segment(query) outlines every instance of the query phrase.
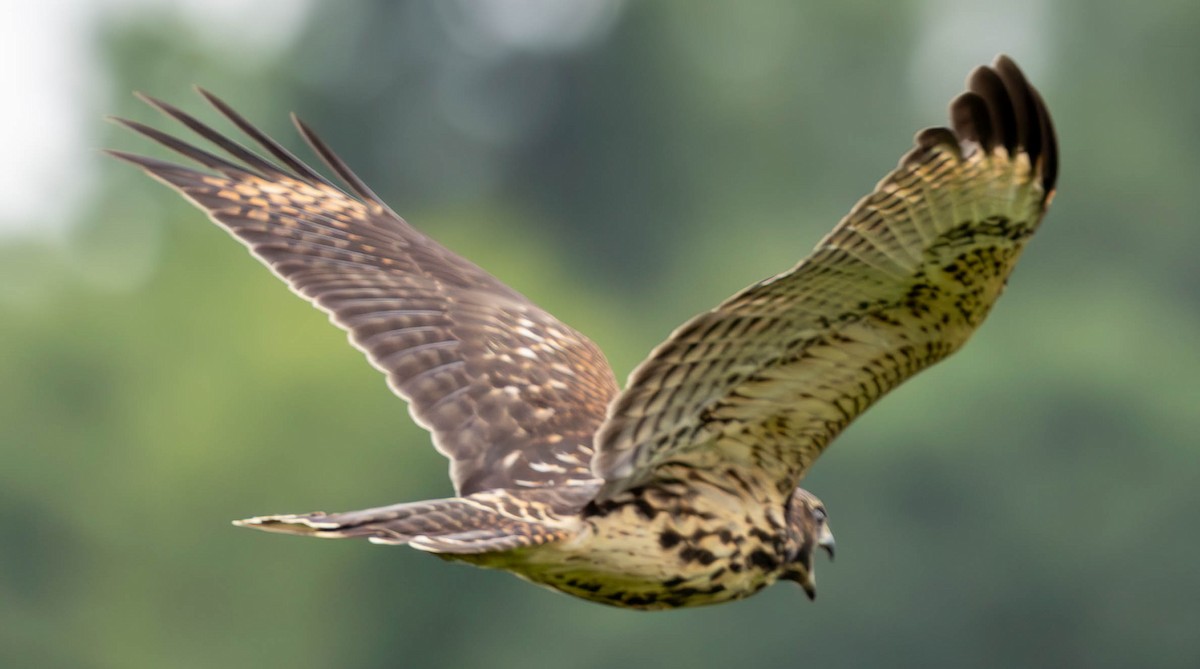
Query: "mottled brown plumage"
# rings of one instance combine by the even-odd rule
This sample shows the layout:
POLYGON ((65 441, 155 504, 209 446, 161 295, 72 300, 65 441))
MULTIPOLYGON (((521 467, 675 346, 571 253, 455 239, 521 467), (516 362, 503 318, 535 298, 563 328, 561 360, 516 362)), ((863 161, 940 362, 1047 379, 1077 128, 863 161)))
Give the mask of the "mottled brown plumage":
POLYGON ((1052 123, 1040 96, 1004 56, 968 77, 968 90, 950 104, 951 127, 918 132, 913 150, 795 268, 756 284, 680 327, 636 369, 623 393, 597 346, 473 264, 434 242, 391 211, 305 124, 295 121, 303 137, 354 194, 343 192, 209 93, 201 95, 278 162, 262 158, 170 104, 143 98, 224 151, 232 161, 133 121, 119 122, 199 163, 207 172, 122 152, 111 152, 181 192, 243 243, 297 292, 327 312, 381 372, 450 462, 457 497, 343 513, 263 516, 238 523, 265 530, 325 537, 365 537, 376 543, 403 544, 481 566, 506 569, 528 580, 597 602, 651 610, 714 603, 748 596, 781 578, 795 581, 814 596, 813 550, 834 547, 823 504, 797 485, 814 461, 843 428, 889 390, 960 348, 983 321, 1053 196, 1058 155, 1052 123))

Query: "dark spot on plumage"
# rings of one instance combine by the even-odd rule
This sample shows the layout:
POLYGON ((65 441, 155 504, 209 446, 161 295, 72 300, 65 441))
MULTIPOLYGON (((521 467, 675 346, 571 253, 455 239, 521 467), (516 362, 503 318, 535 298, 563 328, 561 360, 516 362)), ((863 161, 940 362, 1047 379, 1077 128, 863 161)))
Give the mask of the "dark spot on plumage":
POLYGON ((902 323, 897 319, 890 316, 882 312, 878 312, 871 315, 874 319, 886 325, 897 327, 901 327, 902 323))
POLYGON ((646 500, 638 496, 633 503, 636 509, 641 516, 648 520, 652 519, 657 514, 658 510, 646 500))
POLYGON ((765 571, 773 571, 778 568, 778 561, 765 551, 761 549, 757 549, 748 555, 748 563, 765 571))
POLYGON ((659 542, 662 548, 669 549, 673 547, 682 541, 683 536, 673 530, 668 529, 660 533, 659 538, 659 542))
POLYGON ((718 539, 724 544, 729 544, 734 542, 734 538, 731 532, 727 529, 722 529, 717 532, 718 539))
POLYGON ((716 557, 710 550, 687 546, 679 551, 679 556, 682 561, 687 562, 695 561, 706 566, 711 564, 716 561, 716 557))
POLYGON ((652 592, 640 595, 631 595, 623 600, 624 603, 630 606, 642 606, 655 603, 657 602, 657 598, 652 592))
POLYGON ((725 567, 721 567, 712 573, 709 578, 714 579, 718 579, 728 571, 725 567))
POLYGON ((716 584, 707 589, 706 594, 713 595, 722 592, 726 589, 726 586, 722 584, 716 584))
POLYGON ((744 569, 743 565, 739 562, 731 561, 728 566, 730 571, 736 574, 741 573, 744 569))
POLYGON ((662 585, 667 588, 674 588, 682 584, 686 579, 682 577, 677 576, 662 582, 662 585))
POLYGON ((601 501, 593 500, 589 502, 584 508, 583 513, 585 517, 597 516, 602 517, 609 515, 616 509, 620 507, 620 504, 610 499, 601 501))

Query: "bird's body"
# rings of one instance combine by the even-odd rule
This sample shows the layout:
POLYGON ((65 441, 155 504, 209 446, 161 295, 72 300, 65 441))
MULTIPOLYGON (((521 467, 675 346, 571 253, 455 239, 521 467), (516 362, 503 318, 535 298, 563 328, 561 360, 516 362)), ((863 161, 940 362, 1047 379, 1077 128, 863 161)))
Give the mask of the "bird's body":
POLYGON ((306 140, 358 196, 343 192, 211 95, 204 97, 279 162, 267 161, 169 104, 147 100, 233 156, 235 163, 136 122, 121 122, 211 169, 211 173, 114 151, 185 195, 246 245, 297 292, 326 311, 380 370, 449 460, 457 497, 342 513, 262 516, 237 523, 265 530, 333 538, 363 537, 377 543, 404 544, 451 559, 512 572, 523 578, 591 601, 637 609, 679 608, 744 598, 781 579, 795 581, 814 596, 814 550, 834 548, 823 504, 797 485, 822 451, 847 425, 889 390, 960 348, 985 318, 1052 198, 1058 164, 1053 127, 1041 98, 1010 60, 1000 56, 991 68, 978 68, 951 107, 952 128, 932 128, 918 133, 915 147, 798 266, 750 287, 681 326, 635 370, 623 392, 596 345, 474 265, 431 240, 391 211, 308 128, 296 121, 306 140))
POLYGON ((324 537, 366 536, 376 543, 406 543, 449 559, 512 572, 529 581, 596 602, 638 609, 660 609, 716 603, 750 596, 780 578, 794 579, 811 592, 814 585, 811 572, 812 551, 817 545, 832 546, 819 501, 802 491, 792 500, 787 496, 748 503, 746 497, 766 488, 721 481, 710 483, 699 476, 683 484, 626 491, 602 503, 595 503, 601 482, 554 488, 492 490, 452 499, 398 505, 341 514, 311 514, 251 520, 260 528, 295 533, 305 530, 324 537), (786 511, 789 503, 814 526, 809 532, 791 532, 786 511), (433 522, 437 536, 411 534, 425 530, 421 522, 433 522))
POLYGON ((774 582, 787 558, 790 542, 783 516, 774 506, 746 507, 731 493, 701 488, 680 496, 639 491, 596 508, 584 508, 563 527, 565 539, 538 546, 475 556, 454 556, 482 566, 503 568, 534 582, 589 600, 632 608, 657 609, 716 603, 747 596, 774 582))

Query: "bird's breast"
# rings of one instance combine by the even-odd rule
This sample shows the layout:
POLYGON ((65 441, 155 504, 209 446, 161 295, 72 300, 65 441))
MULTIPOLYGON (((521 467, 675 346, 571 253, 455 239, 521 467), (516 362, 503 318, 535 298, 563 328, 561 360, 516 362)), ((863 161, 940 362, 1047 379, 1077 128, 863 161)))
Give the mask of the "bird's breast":
POLYGON ((526 579, 592 601, 629 608, 661 609, 713 604, 752 595, 776 580, 784 562, 785 535, 778 518, 759 505, 740 507, 726 500, 697 495, 682 497, 656 491, 635 490, 587 509, 580 532, 573 539, 531 552, 526 563, 507 567, 526 579))

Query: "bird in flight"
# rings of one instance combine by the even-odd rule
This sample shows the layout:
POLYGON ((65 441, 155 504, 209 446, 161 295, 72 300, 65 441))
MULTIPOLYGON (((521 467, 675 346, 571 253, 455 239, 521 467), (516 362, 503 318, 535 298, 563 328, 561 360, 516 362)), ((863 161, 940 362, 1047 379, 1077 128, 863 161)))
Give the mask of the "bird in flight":
POLYGON ((970 73, 966 90, 949 104, 950 126, 923 129, 897 165, 795 267, 753 285, 679 327, 634 370, 622 392, 602 352, 592 342, 489 274, 417 230, 383 203, 309 127, 293 116, 300 134, 346 188, 338 187, 206 90, 200 95, 268 155, 257 154, 172 105, 147 97, 142 99, 222 150, 225 158, 133 120, 116 121, 196 162, 203 170, 119 151, 109 151, 178 191, 243 244, 297 293, 326 312, 388 380, 449 463, 456 496, 347 512, 259 516, 235 524, 275 532, 406 545, 453 560, 510 571, 532 582, 595 602, 651 611, 742 599, 783 578, 815 596, 814 551, 834 547, 824 505, 798 484, 824 449, 850 422, 895 386, 959 349, 985 318, 1054 195, 1058 152, 1051 119, 1040 96, 1009 57, 1002 56, 970 73))

